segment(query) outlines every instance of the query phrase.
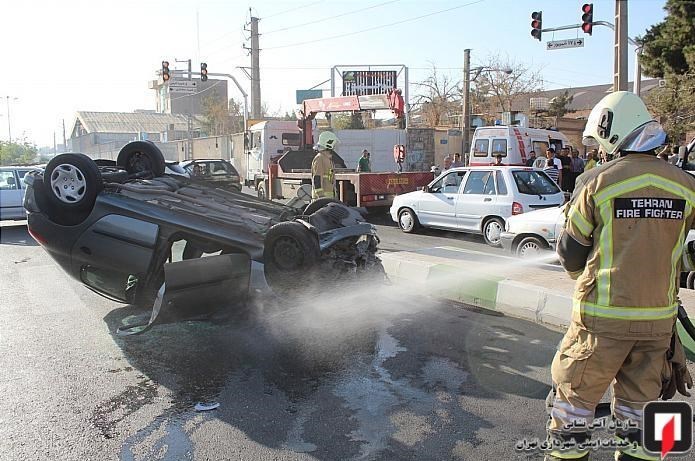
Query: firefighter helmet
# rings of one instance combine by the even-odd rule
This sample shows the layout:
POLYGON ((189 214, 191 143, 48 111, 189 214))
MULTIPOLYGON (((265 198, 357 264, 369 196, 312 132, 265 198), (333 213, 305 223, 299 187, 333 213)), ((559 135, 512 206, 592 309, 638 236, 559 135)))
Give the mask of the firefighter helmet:
POLYGON ((583 135, 583 144, 592 147, 601 146, 607 154, 614 155, 619 151, 648 152, 664 144, 666 140, 666 133, 658 122, 653 119, 642 100, 635 94, 624 91, 619 91, 606 96, 594 107, 589 116, 583 135))
POLYGON ((324 150, 328 149, 331 150, 335 150, 336 145, 340 142, 336 135, 332 132, 328 131, 325 131, 320 134, 318 141, 318 145, 317 143, 318 150, 324 150))

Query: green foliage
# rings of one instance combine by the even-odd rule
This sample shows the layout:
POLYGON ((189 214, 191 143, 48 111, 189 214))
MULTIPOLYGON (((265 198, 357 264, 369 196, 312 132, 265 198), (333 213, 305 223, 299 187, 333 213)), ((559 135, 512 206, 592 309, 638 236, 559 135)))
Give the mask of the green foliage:
POLYGON ((343 129, 365 129, 365 128, 362 116, 360 113, 339 113, 333 115, 331 119, 331 125, 334 129, 338 130, 343 129))
POLYGON ((573 97, 567 90, 560 96, 555 97, 550 100, 548 109, 547 111, 549 116, 555 117, 556 119, 562 117, 569 112, 571 112, 568 107, 572 103, 573 97))
POLYGON ((0 164, 2 165, 25 164, 34 162, 38 154, 37 147, 25 141, 21 143, 0 141, 0 164))
POLYGON ((662 77, 675 74, 679 75, 695 72, 695 3, 691 0, 667 0, 665 7, 667 14, 664 21, 653 26, 643 36, 638 39, 644 46, 641 62, 646 74, 653 77, 662 77))
POLYGON ((676 142, 680 142, 685 134, 695 129, 695 74, 687 75, 668 75, 665 80, 666 84, 663 88, 655 88, 646 96, 645 101, 650 111, 657 117, 668 134, 670 139, 676 142))

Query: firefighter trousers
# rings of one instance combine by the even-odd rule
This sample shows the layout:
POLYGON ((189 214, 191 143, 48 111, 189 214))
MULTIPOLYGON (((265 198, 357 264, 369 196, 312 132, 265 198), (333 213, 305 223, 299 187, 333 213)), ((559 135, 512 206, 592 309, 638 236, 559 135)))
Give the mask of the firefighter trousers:
MULTIPOLYGON (((629 460, 636 459, 653 460, 660 459, 641 449, 642 410, 645 404, 658 398, 660 394, 670 341, 670 337, 646 340, 614 339, 597 335, 585 330, 573 322, 564 337, 552 362, 551 373, 556 392, 548 428, 549 439, 564 441, 573 439, 579 444, 591 436, 586 426, 593 422, 595 409, 610 385, 612 395, 611 408, 613 417, 620 427, 626 427, 629 421, 638 426, 639 430, 616 430, 615 437, 633 443, 630 448, 619 448, 615 458, 629 460)), ((547 459, 588 459, 588 450, 554 450, 547 459)))

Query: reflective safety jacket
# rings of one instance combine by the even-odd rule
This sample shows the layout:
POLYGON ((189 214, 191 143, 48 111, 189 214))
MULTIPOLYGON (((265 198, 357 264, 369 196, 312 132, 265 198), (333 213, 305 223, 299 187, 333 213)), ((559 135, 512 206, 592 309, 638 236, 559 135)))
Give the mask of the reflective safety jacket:
POLYGON ((695 226, 695 177, 651 155, 641 154, 630 154, 591 171, 585 185, 568 209, 565 230, 579 244, 590 248, 584 269, 571 275, 577 279, 572 318, 585 329, 600 335, 621 339, 644 339, 671 336, 677 310, 677 297, 685 237, 695 226))
POLYGON ((311 171, 312 173, 312 199, 323 198, 335 198, 334 170, 334 165, 332 159, 332 153, 328 150, 322 150, 313 158, 311 171))

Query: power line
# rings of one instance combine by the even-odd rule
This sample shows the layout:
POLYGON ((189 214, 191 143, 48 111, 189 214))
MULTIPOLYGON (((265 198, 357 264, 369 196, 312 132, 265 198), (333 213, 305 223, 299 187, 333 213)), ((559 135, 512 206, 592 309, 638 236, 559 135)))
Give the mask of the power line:
POLYGON ((314 39, 307 41, 272 47, 266 47, 265 50, 280 49, 325 41, 345 37, 375 30, 421 19, 435 15, 451 11, 475 4, 484 2, 486 0, 477 0, 472 2, 445 9, 414 17, 409 18, 391 23, 385 24, 347 33, 326 37, 319 39, 314 39))
POLYGON ((294 28, 306 26, 333 19, 346 16, 360 12, 372 9, 400 1, 401 0, 391 0, 366 7, 323 18, 304 23, 276 29, 263 33, 263 35, 266 35, 278 32, 283 31, 289 30, 294 28))
POLYGON ((306 7, 323 2, 323 0, 319 0, 319 1, 312 2, 294 7, 289 9, 272 14, 272 15, 261 18, 262 19, 267 19, 281 15, 290 12, 306 7))

